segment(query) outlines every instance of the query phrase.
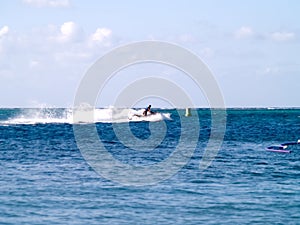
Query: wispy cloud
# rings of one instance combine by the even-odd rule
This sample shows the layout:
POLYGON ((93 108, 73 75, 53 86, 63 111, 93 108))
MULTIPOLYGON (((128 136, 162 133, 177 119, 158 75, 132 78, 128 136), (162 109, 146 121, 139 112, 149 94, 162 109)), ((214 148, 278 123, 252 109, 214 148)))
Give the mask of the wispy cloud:
POLYGON ((183 34, 179 36, 179 41, 182 42, 195 42, 196 40, 195 36, 194 36, 191 34, 183 34))
POLYGON ((278 66, 274 66, 275 65, 271 66, 266 66, 261 68, 257 70, 256 71, 257 74, 260 75, 272 75, 279 74, 280 70, 278 66))
POLYGON ((252 37, 254 34, 254 32, 251 27, 245 26, 240 27, 238 30, 237 29, 234 33, 235 38, 238 39, 242 39, 252 37))
POLYGON ((202 55, 206 58, 210 58, 214 56, 215 53, 214 50, 208 47, 206 47, 202 49, 200 53, 202 54, 200 55, 202 55))
POLYGON ((293 40, 296 38, 296 34, 293 32, 280 31, 270 32, 263 33, 255 32, 254 31, 251 27, 247 26, 242 26, 234 32, 234 38, 237 39, 242 39, 255 38, 259 40, 271 40, 281 42, 285 42, 293 40))
POLYGON ((9 27, 7 26, 3 26, 0 30, 0 38, 7 34, 9 31, 9 27))
POLYGON ((69 0, 23 0, 24 3, 35 7, 69 7, 70 5, 70 4, 69 0))
POLYGON ((271 39, 275 41, 289 41, 295 39, 296 36, 295 33, 291 32, 274 32, 272 33, 271 34, 271 39))
MULTIPOLYGON (((10 29, 6 26, 0 28, 0 68, 7 65, 12 67, 11 71, 17 71, 11 58, 14 57, 15 60, 22 62, 17 69, 23 70, 24 74, 29 71, 35 71, 44 68, 48 68, 49 71, 57 70, 61 67, 66 68, 70 66, 78 68, 94 60, 94 57, 98 56, 101 51, 108 47, 111 47, 114 43, 112 35, 112 31, 108 28, 97 28, 95 32, 86 35, 82 27, 72 21, 62 23, 61 25, 50 25, 32 30, 21 34, 13 31, 9 36, 9 38, 5 38, 10 29), (54 63, 57 67, 52 67, 54 63)), ((0 76, 3 71, 0 70, 0 76)))

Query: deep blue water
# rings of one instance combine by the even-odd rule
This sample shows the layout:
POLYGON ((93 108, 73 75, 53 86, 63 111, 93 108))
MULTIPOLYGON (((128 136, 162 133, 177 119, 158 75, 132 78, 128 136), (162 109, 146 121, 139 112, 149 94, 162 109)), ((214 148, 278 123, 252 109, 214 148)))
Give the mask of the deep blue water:
MULTIPOLYGON (((84 159, 74 138, 73 125, 68 123, 54 123, 52 119, 64 115, 65 109, 53 109, 51 113, 47 112, 48 120, 44 123, 23 124, 10 122, 25 115, 30 120, 31 109, 0 109, 0 224, 235 224, 299 224, 300 218, 300 145, 295 146, 290 154, 265 151, 267 146, 300 139, 300 109, 227 109, 226 131, 222 146, 211 165, 204 171, 199 170, 199 165, 209 139, 211 122, 210 111, 206 109, 198 109, 199 120, 195 115, 186 119, 191 130, 195 124, 200 124, 200 133, 197 146, 193 155, 187 164, 173 176, 156 184, 136 187, 123 185, 103 177, 92 168, 84 159)), ((162 142, 152 151, 135 151, 123 145, 115 135, 112 123, 97 123, 96 127, 100 138, 108 151, 120 162, 135 165, 150 165, 161 162, 169 157, 179 144, 182 130, 179 115, 184 115, 184 110, 162 110, 160 111, 172 113, 172 120, 166 122, 167 132, 162 142)), ((150 122, 131 122, 130 128, 133 135, 144 141, 151 136, 150 122)), ((189 141, 185 142, 186 149, 191 147, 189 141)), ((35 112, 33 121, 37 121, 35 112)))

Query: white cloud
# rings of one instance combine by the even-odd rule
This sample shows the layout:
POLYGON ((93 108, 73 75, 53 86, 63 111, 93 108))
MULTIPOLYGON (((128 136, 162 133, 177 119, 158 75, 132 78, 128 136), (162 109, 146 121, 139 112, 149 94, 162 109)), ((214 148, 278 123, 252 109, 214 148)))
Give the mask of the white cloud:
POLYGON ((15 78, 15 73, 9 68, 10 69, 6 68, 1 68, 1 65, 0 67, 0 80, 1 78, 4 79, 11 79, 15 78))
POLYGON ((201 54, 206 58, 210 58, 214 56, 214 50, 210 49, 212 48, 206 47, 205 48, 201 50, 201 54))
POLYGON ((89 52, 84 52, 84 46, 82 46, 82 49, 70 51, 64 49, 60 51, 53 53, 53 57, 55 61, 61 64, 66 64, 70 63, 70 65, 73 63, 81 63, 85 62, 91 58, 91 53, 89 52))
POLYGON ((295 38, 295 34, 291 32, 275 32, 271 34, 271 38, 276 41, 289 41, 294 39, 295 38))
POLYGON ((111 44, 112 30, 109 29, 104 27, 105 28, 97 28, 95 32, 90 35, 88 44, 89 46, 89 47, 93 48, 96 46, 106 47, 110 47, 112 43, 111 44))
POLYGON ((0 30, 0 38, 7 34, 9 31, 9 30, 8 26, 3 26, 0 30))
POLYGON ((279 68, 277 67, 272 66, 268 66, 262 69, 257 71, 258 74, 267 75, 273 75, 279 73, 279 68))
MULTIPOLYGON (((6 26, 0 26, 0 90, 10 90, 17 89, 19 94, 26 90, 30 90, 26 95, 22 96, 23 100, 20 104, 24 104, 24 98, 32 99, 39 92, 39 101, 43 102, 48 101, 66 102, 73 98, 72 94, 75 93, 78 83, 90 65, 109 48, 118 43, 116 39, 113 39, 112 30, 108 28, 99 28, 95 27, 94 31, 85 34, 83 29, 73 21, 67 21, 64 23, 47 25, 43 27, 36 27, 20 32, 10 29, 6 26), (57 90, 53 97, 49 97, 46 93, 52 93, 54 85, 57 90), (19 81, 22 80, 22 85, 19 81)), ((3 104, 18 104, 9 101, 5 102, 3 97, 3 104)), ((17 97, 15 101, 19 102, 17 97)))
POLYGON ((39 66, 40 64, 40 62, 36 60, 31 60, 29 63, 29 67, 31 68, 35 68, 39 66))
POLYGON ((236 31, 235 31, 234 35, 236 39, 241 39, 248 38, 254 35, 254 33, 251 27, 243 26, 240 28, 236 31))
POLYGON ((269 74, 273 72, 275 70, 272 68, 268 67, 264 69, 263 72, 265 74, 269 74))
POLYGON ((91 36, 91 40, 94 41, 98 42, 102 42, 106 39, 110 37, 112 35, 112 31, 110 29, 106 28, 97 28, 97 29, 91 36))
POLYGON ((70 22, 66 22, 63 24, 62 24, 60 29, 62 36, 63 39, 69 40, 76 37, 78 35, 79 29, 77 25, 73 22, 72 21, 70 22))
MULTIPOLYGON (((9 46, 12 44, 11 37, 11 33, 8 26, 3 26, 0 30, 0 65, 5 61, 7 48, 9 46)), ((17 39, 16 41, 18 41, 17 39)))
POLYGON ((79 41, 83 39, 83 31, 80 27, 80 26, 75 23, 71 21, 70 21, 62 24, 60 28, 60 32, 58 36, 53 39, 55 39, 60 42, 74 42, 79 41))
POLYGON ((94 61, 100 54, 115 43, 112 37, 112 30, 108 28, 99 28, 92 32, 86 35, 81 27, 71 20, 60 25, 53 24, 42 27, 37 27, 27 32, 17 33, 19 32, 11 32, 7 26, 0 28, 1 37, 6 37, 0 39, 0 77, 8 77, 3 75, 8 69, 20 77, 26 77, 26 74, 32 76, 35 74, 42 74, 46 77, 50 74, 54 74, 72 77, 74 74, 79 75, 83 67, 94 61), (4 66, 9 68, 4 71, 4 66), (45 72, 40 72, 45 70, 45 72))
POLYGON ((4 47, 5 43, 4 45, 5 40, 3 39, 2 39, 9 31, 9 30, 8 26, 5 26, 1 28, 0 31, 0 60, 2 59, 4 50, 4 47))
POLYGON ((194 36, 190 34, 183 34, 179 36, 179 40, 182 42, 195 42, 195 40, 196 40, 194 36))
POLYGON ((69 7, 70 5, 70 4, 69 0, 23 0, 24 3, 35 7, 69 7))

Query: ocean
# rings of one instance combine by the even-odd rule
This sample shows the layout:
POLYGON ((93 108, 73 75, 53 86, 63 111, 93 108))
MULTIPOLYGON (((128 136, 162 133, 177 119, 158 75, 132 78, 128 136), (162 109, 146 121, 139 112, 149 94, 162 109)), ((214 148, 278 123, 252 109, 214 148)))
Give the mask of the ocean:
POLYGON ((271 152, 266 150, 268 146, 289 142, 296 143, 300 136, 300 109, 226 109, 226 130, 220 146, 206 169, 199 168, 211 136, 212 117, 210 109, 198 109, 193 111, 191 117, 184 117, 185 109, 153 109, 157 114, 150 119, 134 118, 134 114, 141 111, 137 109, 131 109, 131 118, 119 118, 113 121, 110 117, 112 109, 97 109, 95 113, 95 124, 84 123, 74 124, 71 109, 0 109, 0 224, 300 224, 300 144, 291 145, 291 153, 271 152), (98 152, 93 152, 91 159, 80 145, 81 138, 90 150, 95 148, 95 142, 101 142, 104 150, 120 164, 113 163, 97 156, 98 152), (171 167, 163 167, 153 171, 158 173, 150 173, 141 169, 160 165, 172 157, 179 145, 182 156, 176 159, 176 171, 171 167), (96 128, 98 140, 88 139, 90 126, 96 128), (76 137, 74 127, 80 127, 82 134, 76 137), (198 126, 201 133, 189 136, 198 126), (128 132, 135 137, 134 142, 127 139, 128 132), (124 171, 116 169, 121 165, 128 165, 124 171), (116 134, 115 127, 126 132, 116 134), (120 140, 124 134, 126 144, 120 140), (139 174, 135 172, 132 168, 140 169, 139 174), (181 124, 184 120, 185 129, 181 124), (156 137, 151 141, 151 135, 156 137))

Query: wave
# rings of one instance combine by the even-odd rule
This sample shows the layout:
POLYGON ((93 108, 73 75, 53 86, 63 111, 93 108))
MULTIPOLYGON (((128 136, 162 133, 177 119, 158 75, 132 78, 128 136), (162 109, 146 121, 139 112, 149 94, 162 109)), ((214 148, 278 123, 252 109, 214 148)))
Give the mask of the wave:
POLYGON ((138 110, 134 109, 117 109, 113 108, 93 109, 89 111, 80 112, 80 116, 77 115, 78 111, 71 109, 40 108, 38 109, 23 109, 15 115, 10 117, 5 120, 0 121, 0 125, 5 126, 15 124, 59 124, 94 123, 115 123, 136 122, 147 121, 151 122, 155 122, 165 120, 171 120, 171 113, 160 113, 158 112, 153 115, 145 116, 147 117, 142 116, 143 109, 138 110), (93 120, 88 119, 92 114, 93 120), (141 115, 137 116, 134 115, 141 115))

